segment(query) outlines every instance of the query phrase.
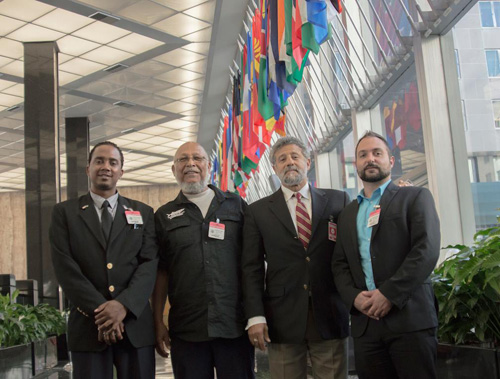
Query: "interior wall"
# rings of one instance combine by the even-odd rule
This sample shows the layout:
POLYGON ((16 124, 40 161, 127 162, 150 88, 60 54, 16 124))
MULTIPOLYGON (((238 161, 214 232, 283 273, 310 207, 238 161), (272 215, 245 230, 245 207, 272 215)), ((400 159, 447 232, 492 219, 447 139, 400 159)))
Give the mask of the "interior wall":
MULTIPOLYGON (((2 222, 0 222, 0 274, 14 274, 17 280, 27 279, 26 244, 25 196, 23 191, 13 192, 0 193, 0 208, 2 211, 2 222)), ((125 187, 119 188, 119 192, 123 196, 144 202, 152 207, 156 210, 162 205, 176 197, 179 191, 179 187, 175 184, 168 185, 125 187)))

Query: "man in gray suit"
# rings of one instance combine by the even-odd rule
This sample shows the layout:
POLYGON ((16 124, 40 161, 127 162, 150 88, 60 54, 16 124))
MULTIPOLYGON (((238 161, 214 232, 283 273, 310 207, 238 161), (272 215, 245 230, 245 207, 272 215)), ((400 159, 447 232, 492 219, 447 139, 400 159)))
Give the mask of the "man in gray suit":
POLYGON ((337 287, 351 314, 351 328, 354 344, 356 367, 359 378, 387 379, 398 378, 427 379, 435 378, 437 312, 434 294, 429 277, 439 257, 440 241, 440 227, 432 195, 427 189, 419 187, 399 187, 391 182, 391 170, 394 160, 386 140, 376 133, 368 132, 359 141, 356 147, 356 168, 364 186, 357 199, 347 206, 339 218, 339 236, 332 261, 332 269, 337 287))
POLYGON ((123 153, 114 143, 106 141, 96 145, 90 153, 87 172, 91 185, 89 193, 77 199, 72 199, 54 206, 50 231, 53 264, 57 278, 71 304, 68 326, 68 342, 73 364, 73 378, 112 379, 114 365, 119 378, 154 378, 155 373, 154 352, 154 331, 152 313, 148 301, 153 289, 156 274, 158 249, 155 236, 153 209, 142 203, 120 196, 115 186, 123 174, 123 153))
POLYGON ((281 188, 273 194, 249 205, 245 214, 242 263, 244 304, 248 323, 248 333, 251 344, 263 350, 268 342, 271 378, 276 379, 305 379, 307 375, 307 354, 311 359, 314 377, 318 379, 347 378, 346 338, 348 334, 348 313, 335 287, 330 265, 336 238, 336 224, 339 213, 347 204, 349 199, 346 193, 338 190, 314 188, 308 184, 307 173, 311 162, 306 146, 295 137, 283 137, 276 142, 270 151, 271 163, 282 184, 281 188))

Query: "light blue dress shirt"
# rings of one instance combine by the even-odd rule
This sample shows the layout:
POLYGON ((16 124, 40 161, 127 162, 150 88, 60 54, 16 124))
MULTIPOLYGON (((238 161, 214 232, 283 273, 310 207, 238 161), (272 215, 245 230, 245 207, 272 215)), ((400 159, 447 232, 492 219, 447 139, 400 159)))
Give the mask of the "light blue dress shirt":
POLYGON ((372 227, 367 227, 370 213, 376 209, 375 206, 379 204, 383 193, 391 181, 389 180, 373 192, 371 198, 366 198, 364 194, 363 188, 358 195, 357 199, 359 206, 357 216, 357 229, 358 243, 361 259, 361 263, 365 278, 366 285, 369 291, 376 289, 373 273, 370 250, 370 243, 372 231, 372 227))

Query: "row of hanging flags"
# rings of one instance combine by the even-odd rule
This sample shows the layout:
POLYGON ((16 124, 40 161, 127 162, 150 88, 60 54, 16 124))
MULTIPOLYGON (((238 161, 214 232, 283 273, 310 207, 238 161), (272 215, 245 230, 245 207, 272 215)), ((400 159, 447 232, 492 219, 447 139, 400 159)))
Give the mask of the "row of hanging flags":
POLYGON ((304 68, 307 64, 310 51, 318 55, 320 45, 329 39, 332 33, 330 22, 337 12, 342 11, 341 0, 259 0, 246 35, 246 40, 240 46, 241 61, 237 73, 232 75, 232 98, 223 114, 223 134, 218 142, 217 153, 212 163, 211 182, 224 190, 237 191, 242 197, 246 197, 246 191, 251 174, 257 170, 260 159, 270 144, 273 133, 285 136, 285 108, 288 99, 302 80, 304 68))

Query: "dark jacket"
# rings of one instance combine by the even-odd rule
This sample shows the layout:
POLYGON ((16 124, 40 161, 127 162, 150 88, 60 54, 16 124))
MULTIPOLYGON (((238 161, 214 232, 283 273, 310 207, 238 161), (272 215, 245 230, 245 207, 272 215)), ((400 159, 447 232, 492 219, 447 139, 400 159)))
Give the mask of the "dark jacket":
POLYGON ((306 251, 298 237, 281 189, 273 194, 250 205, 245 216, 243 261, 242 262, 246 318, 265 315, 271 340, 276 343, 302 343, 305 337, 310 296, 317 329, 323 339, 343 338, 348 335, 348 312, 340 297, 335 286, 330 266, 335 243, 328 238, 328 224, 330 220, 336 221, 340 212, 348 202, 348 194, 336 190, 311 188, 312 210, 312 235, 306 251), (267 262, 267 273, 265 268, 267 262))
POLYGON ((234 338, 241 336, 244 332, 245 320, 243 314, 240 273, 243 219, 246 203, 237 195, 222 191, 210 185, 215 194, 205 219, 197 206, 191 202, 180 192, 176 199, 159 208, 155 215, 157 233, 160 245, 160 267, 166 268, 168 277, 168 297, 171 307, 169 313, 169 329, 171 335, 189 341, 205 341, 215 337, 234 338), (210 222, 218 221, 225 225, 225 235, 223 240, 208 237, 210 222))
MULTIPOLYGON (((390 330, 396 333, 402 333, 437 327, 437 310, 433 291, 429 276, 433 270, 439 257, 440 243, 440 226, 432 195, 427 189, 419 187, 399 187, 391 182, 384 192, 380 201, 380 216, 378 224, 373 227, 370 248, 375 285, 394 305, 389 313, 382 319, 390 330)), ((369 318, 353 307, 355 297, 362 291, 366 289, 365 278, 362 270, 358 245, 356 221, 358 209, 358 202, 354 201, 341 213, 338 226, 339 236, 332 263, 332 267, 337 287, 351 314, 351 327, 353 337, 360 337, 364 332, 369 318)))
POLYGON ((140 202, 119 196, 117 207, 107 249, 101 230, 99 219, 91 195, 87 194, 79 198, 57 204, 53 210, 50 237, 52 248, 52 260, 57 279, 71 303, 71 308, 68 325, 68 342, 70 351, 99 351, 105 349, 108 345, 98 342, 97 326, 95 324, 94 310, 102 303, 114 299, 123 304, 129 310, 125 320, 125 332, 134 347, 153 345, 155 341, 152 312, 148 301, 154 287, 158 260, 157 256, 158 248, 155 237, 153 213, 152 208, 140 202), (127 224, 124 207, 140 212, 144 223, 140 228, 127 224))

